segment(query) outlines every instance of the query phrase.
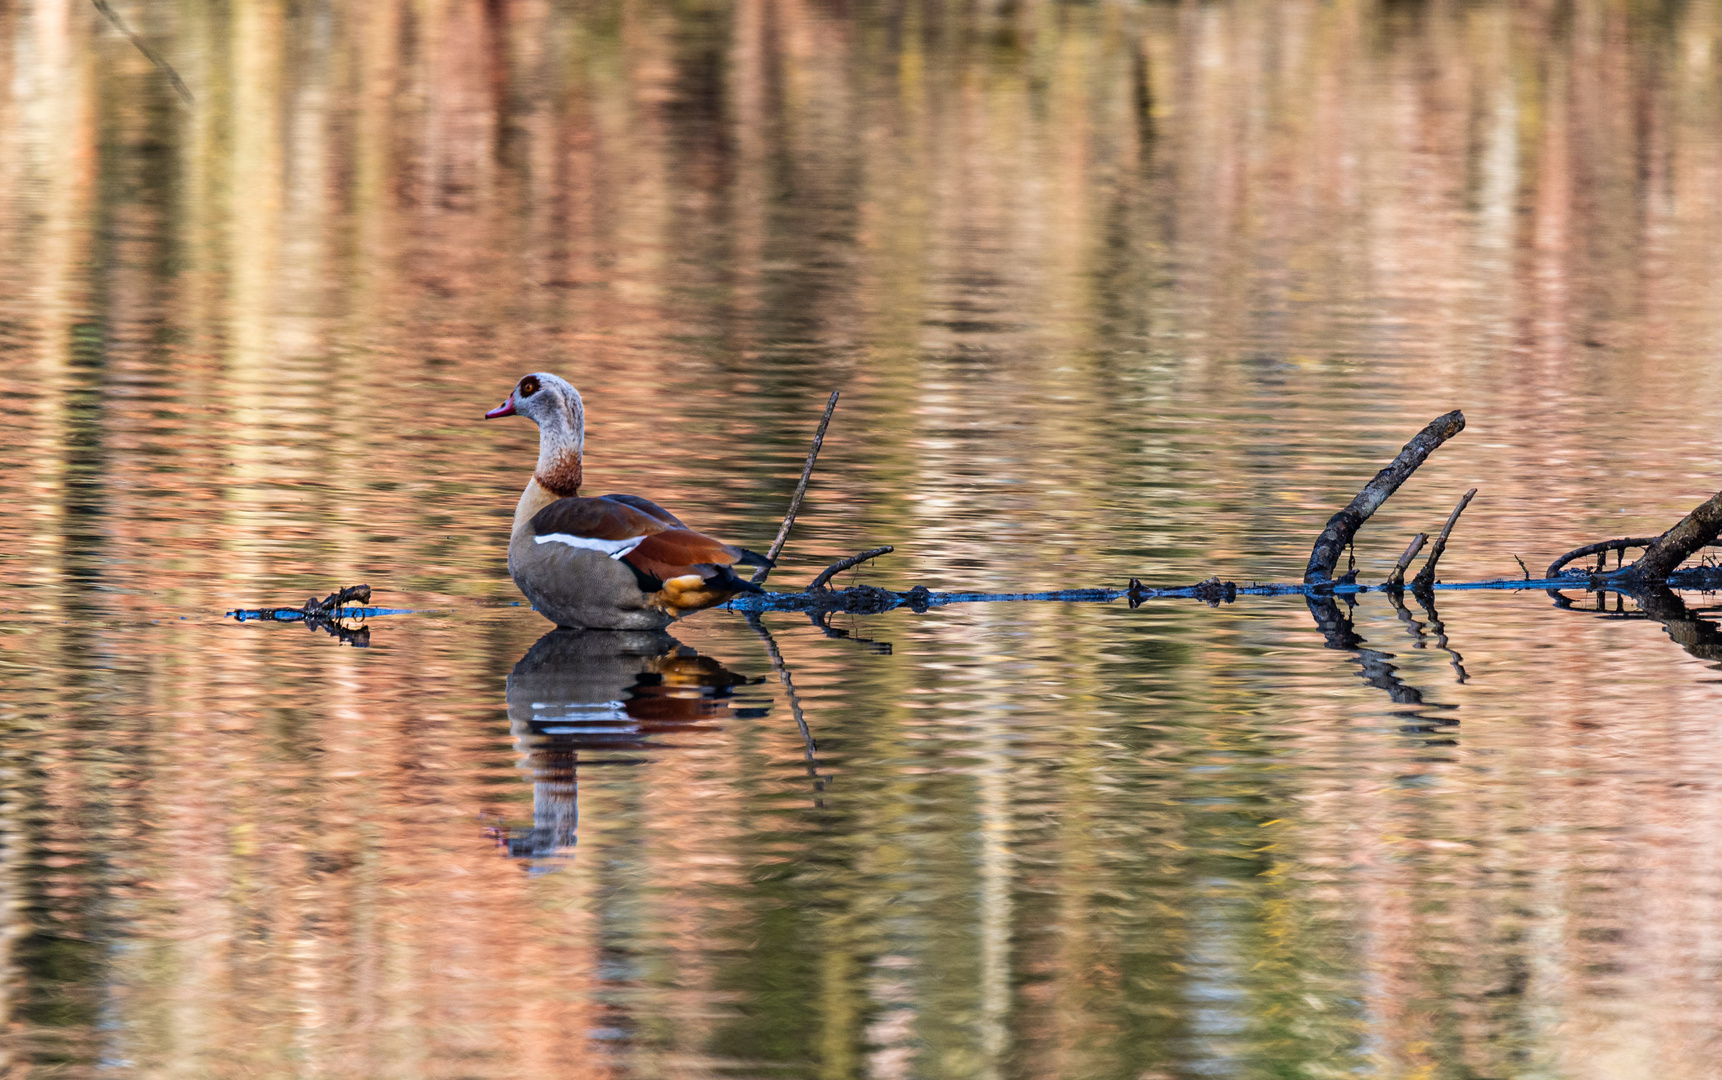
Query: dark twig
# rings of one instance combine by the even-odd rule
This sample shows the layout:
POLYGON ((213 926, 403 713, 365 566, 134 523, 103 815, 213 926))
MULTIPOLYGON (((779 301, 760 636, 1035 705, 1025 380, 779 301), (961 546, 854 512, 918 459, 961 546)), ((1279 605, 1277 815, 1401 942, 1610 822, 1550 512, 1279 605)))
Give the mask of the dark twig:
POLYGON ((124 37, 159 70, 164 74, 187 105, 195 104, 195 98, 173 67, 164 59, 152 51, 124 22, 106 0, 92 0, 94 5, 124 37))
POLYGON ((829 566, 818 575, 805 587, 805 591, 812 591, 822 589, 828 581, 836 575, 874 558, 894 551, 894 547, 887 545, 859 553, 845 558, 829 566))
POLYGON ((367 583, 343 588, 320 601, 310 597, 302 610, 307 617, 330 617, 340 608, 351 602, 366 604, 371 600, 371 589, 367 583))
POLYGON ((1530 581, 1530 576, 1527 565, 1514 553, 1513 557, 1516 563, 1520 566, 1526 581, 1530 581))
POLYGON ((1461 514, 1477 493, 1478 489, 1472 488, 1467 491, 1453 510, 1433 544, 1427 561, 1413 582, 1413 589, 1427 591, 1434 583, 1437 564, 1444 551, 1449 536, 1461 514))
POLYGON ((1464 429, 1465 421, 1461 411, 1455 410, 1434 420, 1407 444, 1390 464, 1381 470, 1353 499, 1350 504, 1330 519, 1313 548, 1304 576, 1305 583, 1330 582, 1339 556, 1351 543, 1359 528, 1423 462, 1433 451, 1464 429))
MULTIPOLYGON (((828 425, 839 398, 839 391, 834 390, 831 394, 805 460, 803 471, 784 520, 776 537, 767 554, 768 562, 775 562, 790 535, 799 507, 808 485, 828 425)), ((759 569, 751 580, 755 584, 764 583, 772 567, 768 565, 759 569)))
POLYGON ((1394 569, 1384 584, 1384 588, 1402 588, 1405 573, 1409 566, 1423 546, 1427 539, 1427 533, 1418 533, 1397 561, 1394 569))

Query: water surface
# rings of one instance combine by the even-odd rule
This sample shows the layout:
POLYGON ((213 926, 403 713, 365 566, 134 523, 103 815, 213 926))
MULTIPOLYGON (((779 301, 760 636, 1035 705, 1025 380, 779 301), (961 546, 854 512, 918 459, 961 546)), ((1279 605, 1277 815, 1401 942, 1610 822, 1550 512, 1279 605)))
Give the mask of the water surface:
POLYGON ((1479 486, 1442 564, 1448 579, 1508 576, 1591 539, 1658 532, 1722 485, 1722 309, 1712 283, 1722 258, 1722 9, 1715 4, 1271 3, 1039 5, 368 3, 125 4, 122 16, 185 77, 192 106, 89 4, 35 0, 0 8, 0 633, 0 1003, 8 1068, 18 1076, 427 1077, 1713 1077, 1722 1054, 1722 757, 1712 625, 1555 607, 1544 594, 1441 594, 1438 610, 1253 597, 1234 604, 984 605, 831 620, 707 611, 659 637, 551 638, 505 574, 506 528, 535 447, 528 422, 478 420, 526 370, 561 372, 586 395, 590 490, 644 493, 714 534, 759 548, 774 534, 827 392, 844 395, 776 584, 791 588, 850 551, 897 547, 844 581, 992 590, 1297 578, 1324 521, 1429 418, 1462 407, 1470 422, 1366 528, 1355 556, 1367 581, 1479 486), (234 606, 295 602, 362 580, 405 615, 374 620, 366 650, 304 627, 224 621, 234 606))

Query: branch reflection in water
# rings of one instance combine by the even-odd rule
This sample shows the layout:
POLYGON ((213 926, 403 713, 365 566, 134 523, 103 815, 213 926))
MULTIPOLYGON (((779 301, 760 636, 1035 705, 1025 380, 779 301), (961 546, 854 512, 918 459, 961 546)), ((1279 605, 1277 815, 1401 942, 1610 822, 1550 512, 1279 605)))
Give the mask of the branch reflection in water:
MULTIPOLYGON (((1360 666, 1360 677, 1368 684, 1385 691, 1394 703, 1411 707, 1394 713, 1407 722, 1401 729, 1406 734, 1436 734, 1438 729, 1456 727, 1459 722, 1457 717, 1442 714, 1458 708, 1453 704, 1426 702, 1422 691, 1399 677, 1394 653, 1366 647, 1368 643, 1355 629, 1351 613, 1357 602, 1350 596, 1343 597, 1346 606, 1341 607, 1339 598, 1310 594, 1305 599, 1317 627, 1326 639, 1328 648, 1353 653, 1360 666)), ((1451 654, 1459 683, 1467 679, 1459 654, 1448 648, 1444 625, 1437 617, 1431 596, 1419 597, 1437 634, 1437 645, 1451 654)), ((1404 607, 1402 600, 1396 597, 1395 602, 1402 620, 1407 622, 1418 647, 1422 647, 1422 629, 1404 607)), ((1428 745, 1453 745, 1453 739, 1431 739, 1428 745)))
MULTIPOLYGON (((1652 620, 1662 623, 1670 639, 1693 657, 1722 668, 1722 630, 1713 619, 1722 609, 1716 606, 1692 608, 1677 593, 1665 587, 1648 587, 1630 592, 1614 592, 1614 611, 1609 610, 1609 591, 1597 591, 1593 610, 1611 618, 1627 620, 1652 620), (1625 599, 1632 599, 1638 611, 1625 610, 1625 599)), ((1577 607, 1571 598, 1551 589, 1556 607, 1571 610, 1586 610, 1577 607)))
MULTIPOLYGON (((815 806, 820 809, 825 808, 822 796, 825 789, 825 778, 818 773, 817 745, 806 719, 800 698, 793 681, 793 675, 784 660, 780 650, 758 613, 748 613, 746 617, 747 624, 760 639, 766 649, 774 670, 783 686, 803 742, 805 767, 816 794, 815 806)), ((827 632, 827 636, 839 636, 838 632, 830 630, 827 623, 814 616, 813 623, 827 632)))
POLYGON ((1386 590, 1399 618, 1406 626, 1418 649, 1426 648, 1426 632, 1433 631, 1436 647, 1449 655, 1456 677, 1456 683, 1463 684, 1468 681, 1469 676, 1463 665, 1463 656, 1449 645, 1446 628, 1437 611, 1433 591, 1415 590, 1413 595, 1427 617, 1427 625, 1418 623, 1404 603, 1403 594, 1401 590, 1386 590))
POLYGON ((579 830, 577 767, 641 765, 649 762, 637 752, 676 749, 680 744, 664 737, 698 738, 729 718, 763 718, 768 708, 735 708, 734 688, 765 681, 737 674, 712 657, 704 656, 661 631, 554 630, 540 638, 514 667, 505 684, 510 728, 533 784, 532 825, 493 824, 492 833, 511 858, 525 860, 534 874, 548 872, 573 854, 579 830))
MULTIPOLYGON (((1400 678, 1393 653, 1367 647, 1367 640, 1356 631, 1351 613, 1357 602, 1353 596, 1306 595, 1305 601, 1329 648, 1355 654, 1363 681, 1386 692, 1394 703, 1413 707, 1396 713, 1410 722, 1402 730, 1409 734, 1437 734, 1436 729, 1456 727, 1459 722, 1455 716, 1427 715, 1432 710, 1454 710, 1456 705, 1425 702, 1423 692, 1400 678)), ((1650 587, 1632 591, 1598 590, 1592 607, 1580 608, 1573 598, 1557 590, 1548 590, 1557 608, 1576 611, 1592 611, 1610 619, 1660 621, 1671 640, 1690 655, 1722 669, 1722 628, 1717 622, 1722 606, 1692 607, 1678 594, 1667 587, 1650 587), (1626 600, 1631 599, 1637 610, 1628 610, 1626 600)), ((1427 624, 1420 624, 1404 603, 1402 590, 1386 589, 1387 594, 1418 649, 1425 648, 1427 634, 1433 631, 1436 647, 1448 653, 1458 684, 1469 681, 1462 655, 1451 647, 1431 591, 1417 590, 1412 593, 1427 616, 1427 624)), ((1453 739, 1431 740, 1430 745, 1453 745, 1453 739)))

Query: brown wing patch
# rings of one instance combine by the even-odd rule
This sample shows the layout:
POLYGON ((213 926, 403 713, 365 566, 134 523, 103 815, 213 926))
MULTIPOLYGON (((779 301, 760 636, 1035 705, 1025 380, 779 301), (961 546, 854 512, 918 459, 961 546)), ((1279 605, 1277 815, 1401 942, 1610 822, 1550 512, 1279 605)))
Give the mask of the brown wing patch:
POLYGON ((732 566, 743 554, 741 550, 694 531, 683 528, 664 528, 653 533, 624 557, 624 561, 662 581, 696 572, 696 566, 732 566))
POLYGON ((631 506, 605 498, 572 497, 559 499, 543 508, 529 523, 534 536, 561 534, 603 540, 620 540, 659 533, 672 528, 664 521, 631 506))

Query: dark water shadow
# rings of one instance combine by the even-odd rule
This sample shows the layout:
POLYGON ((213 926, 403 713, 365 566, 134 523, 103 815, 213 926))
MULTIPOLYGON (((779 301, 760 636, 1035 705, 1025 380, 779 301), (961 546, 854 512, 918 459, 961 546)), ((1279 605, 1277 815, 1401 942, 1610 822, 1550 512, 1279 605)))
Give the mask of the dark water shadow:
POLYGON ((489 831, 510 858, 526 861, 534 873, 547 872, 572 855, 579 830, 577 769, 645 764, 644 751, 675 750, 714 732, 725 719, 764 716, 768 710, 734 708, 734 688, 764 682, 735 673, 714 658, 700 654, 662 631, 555 630, 541 637, 514 667, 505 684, 510 727, 533 785, 532 825, 494 824, 489 831))

